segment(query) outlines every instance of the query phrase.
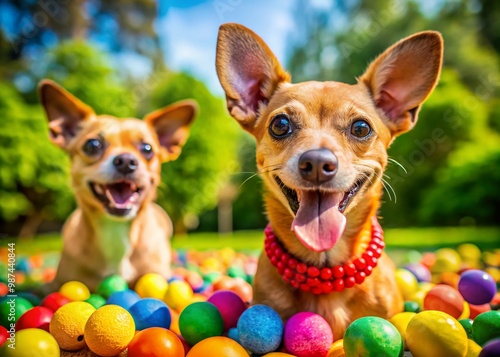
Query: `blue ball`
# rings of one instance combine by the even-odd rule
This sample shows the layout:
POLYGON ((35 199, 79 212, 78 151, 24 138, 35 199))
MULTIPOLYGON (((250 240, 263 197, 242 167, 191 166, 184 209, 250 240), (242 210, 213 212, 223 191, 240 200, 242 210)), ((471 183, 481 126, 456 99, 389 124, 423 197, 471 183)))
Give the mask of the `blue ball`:
POLYGON ((20 258, 17 263, 16 266, 16 270, 19 271, 26 273, 29 273, 32 269, 31 264, 28 259, 22 258, 20 258))
POLYGON ((258 354, 265 354, 276 350, 280 345, 282 339, 284 327, 281 319, 277 312, 270 307, 265 305, 254 305, 243 312, 238 321, 237 325, 238 333, 241 345, 252 352, 258 354))
POLYGON ((107 305, 113 304, 118 305, 122 307, 127 310, 138 301, 141 300, 139 296, 134 290, 126 289, 128 290, 114 292, 110 295, 106 302, 107 305))
POLYGON ((136 330, 141 330, 152 327, 161 327, 169 330, 171 323, 171 314, 169 308, 163 301, 152 298, 146 298, 138 301, 130 307, 129 311, 133 318, 136 326, 136 330))
POLYGON ((228 337, 237 342, 240 344, 241 344, 239 337, 239 333, 236 327, 232 327, 234 328, 230 328, 227 333, 227 337, 228 337))

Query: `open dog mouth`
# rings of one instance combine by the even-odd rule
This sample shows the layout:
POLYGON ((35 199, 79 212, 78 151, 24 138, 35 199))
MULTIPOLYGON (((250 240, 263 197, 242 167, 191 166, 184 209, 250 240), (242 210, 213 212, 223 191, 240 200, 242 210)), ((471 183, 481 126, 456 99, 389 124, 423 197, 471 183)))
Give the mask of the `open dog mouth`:
POLYGON ((309 249, 317 252, 321 252, 332 248, 343 234, 346 222, 346 218, 343 213, 356 194, 360 191, 364 184, 368 179, 369 175, 363 174, 357 179, 350 189, 344 192, 340 192, 320 190, 296 190, 286 186, 278 176, 273 176, 280 187, 288 202, 291 209, 295 215, 291 228, 303 245, 309 249))
POLYGON ((117 216, 124 216, 128 214, 138 202, 142 190, 132 181, 125 180, 104 184, 93 182, 89 182, 90 188, 95 196, 103 205, 109 214, 117 216))

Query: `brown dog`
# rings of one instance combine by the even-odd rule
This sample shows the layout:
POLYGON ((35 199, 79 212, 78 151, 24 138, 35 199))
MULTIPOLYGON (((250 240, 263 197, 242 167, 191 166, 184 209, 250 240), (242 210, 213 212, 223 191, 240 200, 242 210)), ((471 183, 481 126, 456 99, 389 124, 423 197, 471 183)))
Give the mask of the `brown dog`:
POLYGON ((131 118, 120 119, 107 115, 96 115, 93 110, 52 81, 44 80, 39 84, 39 95, 49 121, 50 140, 68 152, 72 163, 71 170, 72 186, 77 200, 78 208, 68 219, 63 229, 63 250, 56 277, 51 287, 56 290, 62 283, 72 280, 82 281, 93 291, 102 279, 111 274, 119 274, 131 284, 144 273, 155 272, 167 278, 170 274, 171 251, 169 240, 172 234, 172 224, 166 213, 153 202, 160 179, 161 163, 178 157, 188 136, 189 127, 196 115, 198 105, 192 100, 182 101, 149 114, 142 120, 131 118))
POLYGON ((394 265, 383 252, 383 234, 376 217, 382 190, 381 178, 388 161, 387 149, 396 136, 415 126, 420 106, 436 85, 441 70, 443 43, 438 32, 421 32, 396 43, 376 59, 354 85, 335 82, 307 82, 292 84, 288 73, 284 71, 266 44, 251 30, 236 24, 221 25, 218 38, 216 67, 221 84, 225 91, 229 112, 257 141, 257 166, 267 189, 265 199, 270 226, 266 230, 266 248, 260 258, 254 284, 254 302, 270 305, 285 319, 300 311, 311 311, 322 315, 332 326, 336 340, 342 337, 348 324, 358 317, 373 315, 387 318, 403 309, 403 301, 395 282, 394 265))

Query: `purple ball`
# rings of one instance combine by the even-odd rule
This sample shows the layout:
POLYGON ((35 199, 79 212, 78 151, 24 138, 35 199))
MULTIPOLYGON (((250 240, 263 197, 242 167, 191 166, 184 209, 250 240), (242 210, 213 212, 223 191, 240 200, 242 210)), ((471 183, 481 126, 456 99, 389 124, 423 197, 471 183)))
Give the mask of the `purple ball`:
POLYGON ((303 357, 326 356, 333 342, 333 332, 327 321, 321 316, 317 314, 309 312, 301 312, 294 315, 286 322, 284 332, 284 341, 286 349, 292 354, 299 357, 303 357))
POLYGON ((418 263, 412 263, 404 266, 404 270, 405 269, 411 272, 416 278, 418 282, 430 282, 431 280, 431 274, 428 268, 422 264, 418 263))
POLYGON ((461 274, 458 284, 458 290, 467 302, 474 305, 481 305, 489 303, 492 300, 496 293, 496 284, 494 279, 486 272, 479 270, 467 270, 461 274))
POLYGON ((238 320, 242 313, 246 310, 247 306, 239 296, 235 292, 227 290, 219 290, 211 295, 206 301, 209 302, 216 306, 220 313, 223 319, 224 327, 224 331, 227 331, 231 328, 236 327, 238 320))
POLYGON ((485 345, 484 346, 479 355, 479 357, 496 357, 500 356, 500 338, 498 338, 490 341, 485 345))

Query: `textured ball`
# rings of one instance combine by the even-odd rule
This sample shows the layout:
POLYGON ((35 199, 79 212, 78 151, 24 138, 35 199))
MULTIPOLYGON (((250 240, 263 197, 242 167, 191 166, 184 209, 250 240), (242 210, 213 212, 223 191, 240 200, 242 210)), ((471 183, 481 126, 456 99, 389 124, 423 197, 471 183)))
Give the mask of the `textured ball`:
POLYGON ((101 295, 105 299, 109 298, 112 293, 119 291, 123 291, 128 289, 128 285, 126 281, 122 277, 118 275, 111 275, 101 281, 97 288, 97 294, 101 295))
POLYGON ((259 354, 263 354, 274 351, 278 348, 281 342, 283 334, 283 324, 279 315, 271 307, 264 305, 254 305, 249 308, 241 315, 237 324, 240 339, 242 346, 254 353, 259 354))
POLYGON ((54 314, 50 323, 50 332, 57 341, 60 347, 65 350, 72 351, 80 350, 85 347, 84 332, 86 323, 92 314, 96 311, 94 307, 88 303, 84 302, 70 302, 57 310, 54 314))
POLYGON ((46 307, 50 309, 55 312, 56 311, 61 307, 66 304, 67 304, 72 301, 65 296, 58 292, 55 292, 48 295, 42 300, 41 305, 46 307))
POLYGON ((418 263, 412 263, 404 266, 404 270, 405 269, 411 272, 416 278, 418 282, 430 282, 431 280, 431 275, 430 271, 425 265, 418 263))
POLYGON ((188 344, 192 346, 205 339, 210 337, 223 335, 223 322, 221 314, 213 304, 206 302, 197 302, 187 306, 181 313, 179 319, 179 327, 182 337, 186 340, 188 344))
POLYGON ((141 330, 153 327, 161 327, 166 329, 170 328, 172 317, 169 308, 163 301, 152 298, 146 298, 138 301, 130 307, 129 311, 134 320, 136 329, 141 330))
POLYGON ((193 297, 193 290, 187 282, 183 281, 174 281, 169 284, 167 289, 164 295, 163 299, 169 307, 178 311, 182 310, 186 306, 190 303, 193 297))
POLYGON ((10 324, 18 320, 20 316, 33 307, 33 305, 26 299, 21 297, 11 298, 5 297, 0 300, 0 325, 5 327, 8 329, 10 328, 10 324), (14 315, 14 321, 9 320, 9 316, 14 315))
POLYGON ((23 314, 20 317, 17 321, 16 326, 17 331, 28 328, 39 328, 49 332, 49 325, 54 313, 53 311, 45 307, 41 306, 36 306, 27 311, 23 314))
POLYGON ((234 328, 230 328, 227 332, 227 337, 228 337, 237 342, 241 344, 239 337, 239 333, 236 327, 232 327, 234 328))
POLYGON ((500 337, 500 311, 488 311, 478 315, 474 320, 472 327, 472 332, 474 341, 483 346, 490 340, 500 337))
POLYGON ((480 305, 488 303, 492 300, 496 293, 496 284, 494 279, 486 272, 479 270, 468 270, 461 274, 458 284, 458 290, 466 301, 475 305, 480 305))
POLYGON ((450 315, 456 319, 460 317, 464 309, 464 301, 462 297, 458 291, 447 285, 441 284, 433 287, 426 295, 424 299, 424 310, 436 310, 444 312, 450 315))
POLYGON ((115 356, 126 348, 134 336, 135 332, 135 326, 133 318, 126 310, 119 306, 115 305, 105 305, 94 312, 90 317, 85 326, 84 335, 89 349, 96 354, 104 357, 111 356, 115 356))
POLYGON ((141 331, 136 334, 128 346, 127 357, 162 357, 166 356, 173 357, 184 357, 185 355, 183 344, 177 335, 167 329, 157 327, 153 327, 141 331))
POLYGON ((359 356, 368 357, 376 357, 380 356, 391 357, 400 357, 404 351, 402 338, 396 327, 386 320, 379 317, 368 316, 356 320, 349 325, 344 336, 344 348, 346 357, 355 357, 359 356))
POLYGON ((147 297, 159 299, 163 299, 168 287, 168 284, 164 277, 159 274, 153 273, 149 273, 142 276, 137 282, 134 289, 142 299, 147 297))
POLYGON ((97 294, 91 294, 90 297, 85 300, 85 302, 87 302, 96 308, 96 309, 101 307, 106 304, 106 300, 101 296, 97 294))
POLYGON ((479 355, 479 357, 496 357, 500 356, 500 338, 497 338, 490 341, 484 346, 479 355))
POLYGON ((120 291, 112 293, 106 301, 107 306, 108 305, 112 304, 120 306, 127 310, 133 305, 140 300, 139 294, 132 290, 128 289, 126 290, 120 291))
POLYGON ((57 342, 51 334, 44 330, 35 328, 29 328, 16 332, 15 337, 15 348, 9 348, 6 342, 0 349, 0 356, 7 357, 60 357, 60 349, 57 342))
POLYGON ((406 330, 406 339, 409 349, 414 357, 442 357, 463 356, 468 347, 468 340, 466 332, 460 323, 455 319, 444 312, 431 310, 421 312, 411 319, 406 330))
POLYGON ((390 318, 389 321, 391 323, 395 326, 401 335, 403 340, 403 342, 405 349, 407 349, 406 334, 406 330, 409 323, 411 319, 415 316, 416 316, 416 313, 412 312, 403 312, 395 315, 390 318))
POLYGON ((246 310, 247 306, 239 296, 235 292, 228 290, 219 290, 210 296, 207 301, 215 305, 221 314, 224 324, 224 331, 227 331, 237 325, 238 320, 242 313, 246 310))
POLYGON ((65 296, 72 301, 84 301, 90 297, 90 292, 86 285, 78 281, 71 281, 62 285, 59 291, 61 294, 65 296))
POLYGON ((192 347, 188 353, 187 353, 186 357, 205 357, 209 356, 226 357, 248 357, 247 351, 240 345, 236 342, 226 337, 218 336, 210 337, 201 341, 192 347))
POLYGON ((323 356, 327 354, 333 342, 333 333, 328 323, 324 318, 317 314, 309 312, 301 312, 292 316, 286 323, 284 329, 284 341, 286 349, 295 356, 300 357, 308 357, 323 356))

